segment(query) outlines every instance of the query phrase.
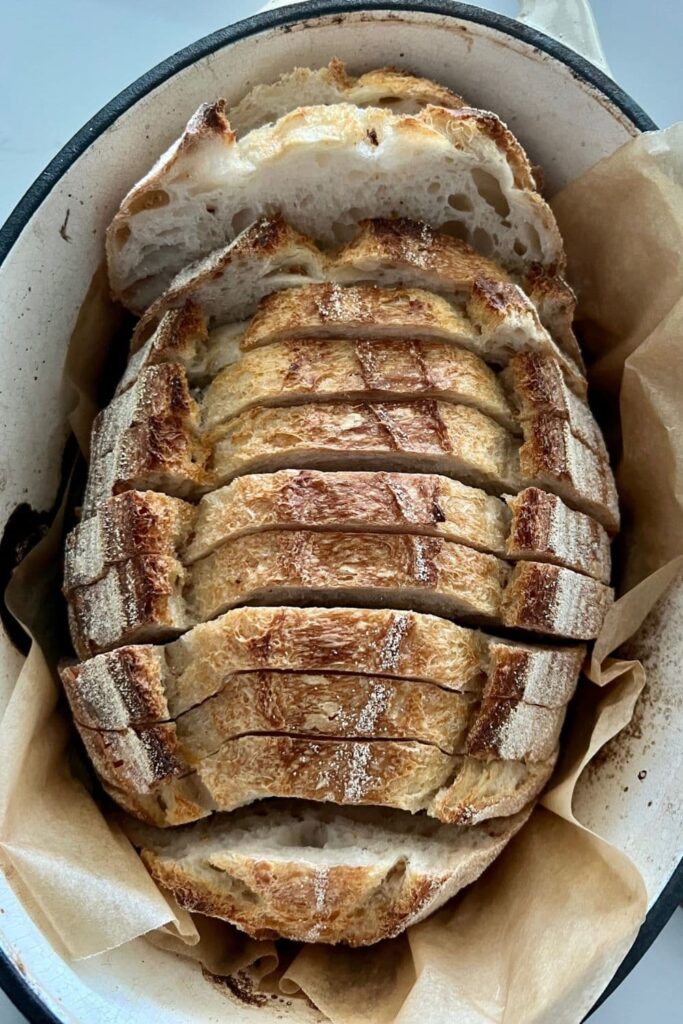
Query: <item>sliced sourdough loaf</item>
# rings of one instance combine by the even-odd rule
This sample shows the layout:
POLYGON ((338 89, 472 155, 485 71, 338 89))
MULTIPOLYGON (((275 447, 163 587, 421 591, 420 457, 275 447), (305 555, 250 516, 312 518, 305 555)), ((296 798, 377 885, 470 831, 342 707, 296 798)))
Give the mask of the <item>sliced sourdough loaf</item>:
POLYGON ((167 721, 221 692, 236 674, 255 671, 285 671, 309 673, 346 673, 417 680, 461 693, 481 695, 483 699, 508 699, 553 708, 563 707, 573 694, 586 649, 582 646, 550 647, 498 640, 433 615, 384 609, 283 607, 238 608, 213 621, 197 626, 167 646, 126 646, 62 670, 61 677, 76 720, 92 729, 119 730, 167 721))
POLYGON ((481 874, 528 818, 528 809, 509 819, 494 820, 467 829, 442 825, 426 817, 369 808, 335 808, 329 805, 287 801, 270 801, 182 829, 153 829, 127 819, 124 826, 156 881, 173 894, 185 909, 223 918, 258 939, 285 937, 292 940, 365 945, 392 937, 427 916, 481 874))
POLYGON ((436 336, 469 347, 492 363, 505 365, 513 352, 532 350, 556 357, 572 390, 585 395, 586 385, 580 353, 572 331, 573 296, 563 281, 536 272, 530 293, 539 300, 543 321, 532 301, 500 266, 476 252, 462 240, 408 220, 371 220, 364 222, 356 239, 336 254, 326 254, 278 216, 250 224, 230 245, 182 271, 141 320, 133 335, 132 350, 144 349, 124 377, 120 388, 126 388, 142 361, 161 361, 164 352, 182 354, 198 376, 237 358, 239 352, 290 337, 297 326, 304 333, 342 337, 364 325, 380 324, 384 337, 403 336, 422 322, 429 338, 436 336), (224 327, 215 336, 199 335, 191 319, 175 320, 169 314, 188 305, 203 312, 205 327, 224 327), (408 295, 408 304, 395 305, 398 297, 408 295), (257 312, 253 325, 239 323, 257 312))
MULTIPOLYGON (((547 761, 530 763, 501 760, 486 761, 468 756, 446 754, 436 747, 414 741, 382 740, 345 740, 317 737, 311 738, 269 734, 249 735, 226 741, 215 753, 204 758, 189 774, 173 776, 150 788, 136 782, 125 768, 132 762, 123 746, 127 734, 99 732, 91 734, 91 756, 95 756, 104 788, 126 810, 150 824, 175 827, 220 811, 229 811, 269 797, 305 799, 347 805, 375 805, 416 812, 422 811, 446 823, 473 824, 490 818, 517 813, 539 795, 553 770, 556 753, 547 761), (97 743, 101 749, 97 756, 92 748, 97 743), (110 769, 110 778, 101 773, 110 769), (106 751, 111 742, 113 753, 106 751)), ((140 745, 136 738, 135 749, 139 753, 140 745)))
POLYGON ((64 593, 100 579, 111 565, 145 555, 157 554, 179 558, 183 565, 190 565, 229 540, 266 529, 299 528, 344 531, 412 533, 437 536, 516 561, 520 558, 557 563, 608 583, 610 571, 609 541, 603 528, 591 518, 569 508, 556 496, 532 487, 504 500, 438 475, 359 472, 326 473, 313 470, 285 470, 277 473, 248 475, 204 496, 196 506, 155 491, 126 491, 105 501, 94 515, 82 521, 67 537, 65 550, 64 593))
POLYGON ((389 67, 374 69, 357 77, 350 75, 342 61, 335 58, 325 67, 318 69, 298 67, 280 76, 275 82, 256 85, 236 104, 229 108, 230 127, 240 136, 253 129, 274 121, 290 111, 302 106, 348 103, 361 107, 389 108, 393 113, 416 114, 428 103, 454 109, 464 106, 462 98, 435 82, 389 67))
POLYGON ((363 218, 395 216, 396 212, 433 225, 456 224, 467 239, 511 269, 523 273, 536 263, 553 270, 564 268, 564 252, 553 214, 537 192, 528 159, 516 140, 495 115, 467 108, 452 110, 430 105, 414 116, 344 104, 300 108, 238 140, 224 115, 224 101, 200 107, 181 138, 125 197, 107 232, 107 251, 110 279, 114 293, 138 312, 168 286, 174 274, 191 261, 228 242, 256 218, 276 208, 298 229, 329 246, 348 240, 363 218))
POLYGON ((476 624, 499 625, 573 639, 594 639, 613 599, 612 590, 595 580, 568 569, 544 563, 522 562, 514 567, 499 558, 441 538, 404 534, 267 530, 231 540, 185 569, 175 556, 150 555, 114 564, 98 581, 71 591, 69 608, 73 641, 81 657, 124 644, 163 640, 244 603, 389 606, 453 617, 476 624))

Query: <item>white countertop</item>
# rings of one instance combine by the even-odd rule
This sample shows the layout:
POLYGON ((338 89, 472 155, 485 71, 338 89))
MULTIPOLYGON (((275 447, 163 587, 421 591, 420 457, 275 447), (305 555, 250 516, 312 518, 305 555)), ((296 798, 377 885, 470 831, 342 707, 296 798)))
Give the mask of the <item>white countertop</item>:
MULTIPOLYGON (((155 64, 191 42, 227 24, 256 12, 264 0, 204 0, 195 4, 182 0, 2 0, 3 28, 3 58, 0 64, 0 224, 50 159, 90 117, 124 87, 155 64)), ((683 117, 683 71, 680 59, 680 43, 683 36, 683 4, 678 0, 650 0, 645 18, 643 4, 635 0, 592 0, 603 44, 615 78, 660 126, 667 125, 683 117)), ((683 1018, 683 912, 680 908, 636 969, 592 1019, 597 1024, 674 1024, 683 1018)), ((0 992, 0 1024, 22 1024, 24 1019, 0 992)), ((517 4, 511 0, 485 3, 485 7, 514 16, 517 4)))

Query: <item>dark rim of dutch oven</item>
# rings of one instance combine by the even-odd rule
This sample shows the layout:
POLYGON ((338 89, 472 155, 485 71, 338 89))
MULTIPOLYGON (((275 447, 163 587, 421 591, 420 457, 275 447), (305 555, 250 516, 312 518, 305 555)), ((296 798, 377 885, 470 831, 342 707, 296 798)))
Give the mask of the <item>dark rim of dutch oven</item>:
MULTIPOLYGON (((638 104, 609 77, 577 53, 550 37, 522 23, 498 14, 451 0, 310 0, 258 14, 209 35, 186 47, 153 68, 121 92, 104 107, 71 139, 48 165, 19 202, 0 231, 0 265, 4 260, 31 217, 59 180, 95 139, 140 99, 183 69, 221 48, 266 30, 324 15, 337 15, 360 11, 415 11, 445 16, 484 25, 527 43, 565 65, 573 75, 597 89, 641 131, 655 130, 657 126, 638 104)), ((635 966, 667 923, 683 896, 683 861, 648 914, 630 951, 591 1013, 607 998, 635 966)), ((64 1024, 44 1004, 24 975, 4 953, 0 950, 0 986, 31 1024, 64 1024)))

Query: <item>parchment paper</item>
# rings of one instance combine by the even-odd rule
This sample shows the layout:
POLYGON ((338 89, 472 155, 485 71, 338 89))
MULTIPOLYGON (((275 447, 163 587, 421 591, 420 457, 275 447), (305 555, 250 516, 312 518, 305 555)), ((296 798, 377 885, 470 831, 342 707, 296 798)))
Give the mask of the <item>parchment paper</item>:
MULTIPOLYGON (((213 975, 250 971, 252 982, 293 995, 303 992, 336 1024, 452 1024, 535 1024, 579 1021, 608 982, 635 937, 646 910, 646 887, 631 861, 573 818, 571 797, 582 770, 599 748, 628 722, 645 680, 641 666, 609 655, 636 630, 683 563, 683 439, 681 405, 683 390, 683 194, 683 128, 677 126, 632 141, 559 194, 553 204, 567 246, 571 282, 579 289, 581 325, 589 356, 593 404, 621 461, 618 472, 625 526, 616 552, 620 598, 609 615, 571 710, 563 738, 563 755, 552 785, 528 824, 481 879, 437 914, 397 939, 363 950, 256 943, 227 925, 187 916, 158 892, 125 840, 100 810, 78 756, 67 755, 69 728, 55 676, 57 641, 47 596, 36 615, 36 583, 56 576, 61 540, 60 522, 18 570, 7 598, 36 640, 15 687, 0 729, 6 771, 0 779, 0 848, 30 906, 54 942, 75 958, 91 955, 153 930, 153 944, 200 961, 213 975)), ((101 272, 95 277, 72 339, 66 369, 75 391, 72 427, 85 452, 91 419, 107 391, 107 350, 120 347, 118 315, 109 304, 101 272)))

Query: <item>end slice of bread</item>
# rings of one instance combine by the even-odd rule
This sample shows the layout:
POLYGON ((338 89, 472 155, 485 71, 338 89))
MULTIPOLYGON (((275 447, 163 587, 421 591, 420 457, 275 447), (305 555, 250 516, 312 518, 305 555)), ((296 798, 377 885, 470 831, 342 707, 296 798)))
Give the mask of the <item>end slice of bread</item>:
POLYGON ((271 801, 175 831, 147 828, 131 820, 123 824, 155 880, 187 909, 228 920, 257 939, 284 937, 298 941, 338 943, 360 946, 391 938, 428 915, 481 874, 528 818, 529 808, 508 819, 495 820, 467 829, 442 825, 425 817, 368 808, 334 808, 329 805, 271 801))
POLYGON ((404 215, 436 226, 456 225, 467 240, 509 268, 523 273, 535 263, 554 270, 564 267, 562 242, 552 213, 536 191, 530 165, 518 142, 494 114, 466 108, 455 110, 430 105, 414 116, 344 104, 300 108, 238 140, 226 118, 224 101, 200 107, 181 138, 125 197, 107 232, 107 253, 113 293, 139 312, 150 295, 160 294, 180 268, 232 240, 247 224, 276 208, 298 229, 328 246, 346 241, 365 217, 404 215))
POLYGON ((357 77, 350 74, 341 60, 333 58, 327 66, 317 69, 298 67, 282 75, 272 83, 258 83, 238 103, 231 106, 229 112, 231 128, 240 136, 254 129, 275 121, 285 114, 301 106, 349 103, 361 107, 387 108, 398 114, 417 114, 425 106, 431 104, 456 109, 465 105, 461 97, 437 83, 395 68, 385 67, 371 70, 357 77))

